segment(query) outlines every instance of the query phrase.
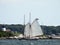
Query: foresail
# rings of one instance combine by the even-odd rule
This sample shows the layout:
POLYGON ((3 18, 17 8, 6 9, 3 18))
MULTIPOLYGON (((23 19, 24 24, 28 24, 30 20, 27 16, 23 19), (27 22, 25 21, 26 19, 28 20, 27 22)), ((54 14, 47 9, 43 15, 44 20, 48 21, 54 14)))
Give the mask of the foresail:
POLYGON ((43 34, 42 30, 37 20, 33 21, 33 23, 31 25, 32 32, 32 36, 36 36, 43 35, 43 34))
POLYGON ((25 37, 28 37, 29 35, 29 29, 30 31, 29 26, 30 28, 29 24, 29 22, 25 27, 24 33, 25 37))

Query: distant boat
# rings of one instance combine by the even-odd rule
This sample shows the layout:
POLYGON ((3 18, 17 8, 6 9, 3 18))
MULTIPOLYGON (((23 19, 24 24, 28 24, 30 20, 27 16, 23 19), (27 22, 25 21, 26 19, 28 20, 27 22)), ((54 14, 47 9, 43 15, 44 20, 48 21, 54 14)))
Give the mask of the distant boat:
POLYGON ((25 25, 24 36, 26 39, 39 39, 40 36, 43 35, 43 32, 38 22, 38 19, 35 19, 32 23, 32 24, 29 23, 25 25))

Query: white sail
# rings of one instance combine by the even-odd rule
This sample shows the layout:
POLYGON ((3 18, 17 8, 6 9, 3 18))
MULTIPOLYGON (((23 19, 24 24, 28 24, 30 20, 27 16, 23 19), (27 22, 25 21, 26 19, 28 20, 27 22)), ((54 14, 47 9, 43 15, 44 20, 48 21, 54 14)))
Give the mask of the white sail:
POLYGON ((43 32, 37 20, 34 20, 32 24, 31 23, 31 26, 29 22, 25 27, 24 34, 26 38, 29 38, 37 36, 43 35, 43 32))
POLYGON ((31 31, 32 35, 33 36, 38 36, 43 35, 42 29, 41 28, 37 20, 38 19, 34 20, 32 24, 31 25, 32 33, 31 31))
POLYGON ((29 35, 30 28, 30 24, 29 23, 25 26, 24 35, 25 37, 29 37, 30 33, 29 35))

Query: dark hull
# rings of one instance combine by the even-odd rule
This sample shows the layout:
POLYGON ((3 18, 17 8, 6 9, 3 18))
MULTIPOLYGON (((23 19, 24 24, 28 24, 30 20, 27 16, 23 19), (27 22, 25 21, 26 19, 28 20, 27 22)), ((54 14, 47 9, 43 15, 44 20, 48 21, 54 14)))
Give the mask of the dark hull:
POLYGON ((18 40, 40 40, 38 39, 31 39, 21 38, 18 40))

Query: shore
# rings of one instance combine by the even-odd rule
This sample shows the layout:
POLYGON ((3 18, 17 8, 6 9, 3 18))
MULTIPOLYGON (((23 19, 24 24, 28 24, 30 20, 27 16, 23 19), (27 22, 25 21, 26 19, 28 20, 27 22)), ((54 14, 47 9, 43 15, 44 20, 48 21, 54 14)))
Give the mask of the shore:
POLYGON ((9 38, 3 37, 1 38, 0 39, 1 40, 12 39, 24 40, 34 40, 45 39, 59 39, 60 41, 60 38, 42 38, 36 39, 32 39, 20 38, 9 38))

